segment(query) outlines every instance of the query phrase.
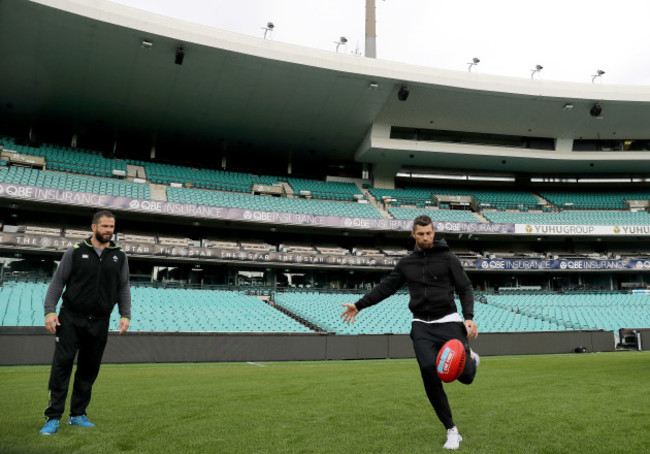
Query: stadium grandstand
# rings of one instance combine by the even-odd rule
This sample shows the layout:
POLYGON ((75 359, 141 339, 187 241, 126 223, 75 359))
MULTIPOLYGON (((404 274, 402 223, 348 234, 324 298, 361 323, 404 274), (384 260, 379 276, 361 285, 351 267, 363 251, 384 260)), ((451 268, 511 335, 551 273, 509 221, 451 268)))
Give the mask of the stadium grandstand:
MULTIPOLYGON (((272 345, 277 336, 297 343, 283 359, 314 358, 300 350, 304 337, 327 338, 335 350, 337 342, 389 344, 388 338, 408 336, 410 321, 406 288, 365 312, 354 326, 340 323, 341 302, 353 302, 379 282, 414 246, 409 234, 415 216, 430 215, 438 236, 446 239, 472 280, 476 299, 476 319, 482 334, 475 346, 484 355, 514 351, 507 335, 531 334, 515 352, 565 352, 598 336, 589 349, 642 348, 635 335, 650 329, 650 152, 650 88, 551 82, 433 69, 305 48, 192 25, 100 0, 86 4, 71 0, 0 0, 0 61, 16 62, 0 70, 0 338, 24 334, 29 342, 43 342, 43 298, 63 251, 88 236, 91 213, 104 208, 117 213, 116 241, 129 255, 133 301, 132 337, 155 342, 158 335, 209 336, 233 335, 233 341, 272 345)), ((334 357, 357 358, 361 349, 342 348, 334 357)), ((392 353, 377 346, 367 357, 384 357, 392 353)), ((156 352, 150 361, 165 361, 165 352, 156 352)), ((0 363, 13 363, 17 359, 6 352, 0 363)))

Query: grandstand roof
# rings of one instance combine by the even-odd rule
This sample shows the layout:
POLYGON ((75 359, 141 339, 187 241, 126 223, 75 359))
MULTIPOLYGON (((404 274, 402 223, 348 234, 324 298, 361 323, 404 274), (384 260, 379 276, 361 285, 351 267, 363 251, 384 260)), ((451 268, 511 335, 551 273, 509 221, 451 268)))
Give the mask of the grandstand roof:
MULTIPOLYGON (((7 62, 0 72, 0 118, 20 119, 34 125, 54 125, 65 130, 88 131, 122 138, 185 137, 209 143, 240 142, 277 152, 312 153, 332 160, 381 162, 385 151, 403 165, 440 166, 441 156, 434 147, 411 159, 412 149, 368 142, 368 133, 373 124, 547 138, 622 139, 648 139, 647 120, 650 116, 650 87, 618 86, 552 82, 434 69, 312 49, 250 37, 191 24, 104 1, 56 0, 0 0, 0 61, 7 62), (406 102, 398 100, 397 93, 402 84, 407 84, 411 92, 406 102), (595 102, 603 105, 603 118, 597 119, 588 113, 595 102), (174 64, 178 46, 185 48, 182 65, 174 64), (568 102, 575 106, 571 112, 562 109, 568 102), (146 39, 152 46, 142 46, 146 39)), ((547 169, 558 168, 552 152, 524 155, 488 150, 488 158, 471 160, 453 150, 445 150, 444 163, 451 167, 531 171, 544 161, 547 169), (502 166, 502 157, 509 156, 510 167, 502 166)), ((650 169, 647 153, 576 153, 561 164, 564 171, 599 172, 637 172, 650 169)))

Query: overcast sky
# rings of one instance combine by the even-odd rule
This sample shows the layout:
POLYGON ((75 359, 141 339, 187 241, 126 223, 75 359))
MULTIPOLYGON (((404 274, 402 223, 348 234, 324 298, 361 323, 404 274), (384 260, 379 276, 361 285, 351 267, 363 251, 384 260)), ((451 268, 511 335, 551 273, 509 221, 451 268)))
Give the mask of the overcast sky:
MULTIPOLYGON (((546 80, 592 83, 592 77, 599 68, 606 73, 595 83, 637 85, 650 85, 650 1, 643 0, 393 0, 377 0, 377 58, 429 67, 466 71, 473 57, 480 58, 480 64, 473 69, 477 73, 530 78, 532 69, 539 64, 544 69, 534 77, 546 80)), ((349 42, 338 51, 351 53, 357 50, 363 54, 365 41, 365 0, 110 0, 118 3, 210 27, 262 38, 264 33, 262 28, 269 20, 275 24, 272 40, 333 51, 339 36, 345 36, 349 42)))

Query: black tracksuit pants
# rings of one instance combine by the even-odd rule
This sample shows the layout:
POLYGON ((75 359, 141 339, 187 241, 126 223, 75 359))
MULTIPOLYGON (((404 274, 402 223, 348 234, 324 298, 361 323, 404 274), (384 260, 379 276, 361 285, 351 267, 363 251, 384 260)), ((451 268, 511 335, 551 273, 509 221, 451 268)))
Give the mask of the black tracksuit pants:
POLYGON ((48 387, 50 394, 49 406, 44 412, 47 419, 60 419, 64 411, 67 394, 75 356, 78 351, 77 364, 71 401, 70 417, 84 415, 91 399, 92 387, 98 375, 103 354, 107 339, 109 319, 68 314, 63 308, 59 315, 60 326, 56 327, 56 345, 48 387))
POLYGON ((467 338, 467 330, 462 322, 438 323, 426 323, 414 321, 412 325, 411 336, 427 396, 441 422, 447 430, 455 426, 447 396, 443 388, 443 384, 436 372, 436 361, 439 350, 446 341, 453 339, 458 339, 464 344, 467 358, 464 370, 458 379, 461 383, 471 384, 476 373, 476 367, 474 361, 470 357, 470 350, 467 338))

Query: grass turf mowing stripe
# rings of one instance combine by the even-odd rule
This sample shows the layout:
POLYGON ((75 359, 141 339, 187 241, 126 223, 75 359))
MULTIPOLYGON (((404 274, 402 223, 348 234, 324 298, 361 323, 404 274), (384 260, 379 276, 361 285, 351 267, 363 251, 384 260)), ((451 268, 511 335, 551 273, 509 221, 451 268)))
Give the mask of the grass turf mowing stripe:
MULTIPOLYGON (((380 360, 372 361, 259 363, 268 367, 239 363, 104 365, 95 386, 88 417, 99 426, 90 430, 67 426, 67 416, 56 436, 38 436, 47 397, 48 366, 1 367, 0 377, 0 452, 5 453, 214 453, 416 453, 443 452, 444 431, 426 399, 415 360, 380 360)), ((470 387, 456 382, 446 386, 456 422, 464 438, 461 451, 487 453, 562 453, 643 452, 650 443, 650 400, 646 378, 650 376, 650 352, 618 352, 596 354, 499 357, 483 357, 476 380, 470 387)))

